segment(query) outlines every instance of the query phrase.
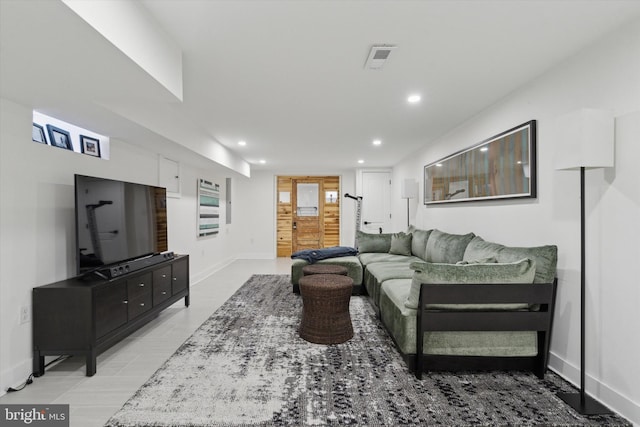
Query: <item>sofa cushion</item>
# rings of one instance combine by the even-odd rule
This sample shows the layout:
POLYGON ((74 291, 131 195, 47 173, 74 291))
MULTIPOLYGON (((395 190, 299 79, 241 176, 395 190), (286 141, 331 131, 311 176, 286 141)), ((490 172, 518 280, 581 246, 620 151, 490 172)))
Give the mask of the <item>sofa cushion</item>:
POLYGON ((379 293, 381 284, 387 280, 396 279, 405 279, 410 280, 414 272, 410 268, 410 263, 406 262, 380 262, 367 265, 366 271, 364 275, 364 281, 365 287, 375 306, 378 307, 379 301, 379 293))
POLYGON ((403 262, 407 263, 407 267, 412 262, 419 262, 424 260, 413 256, 398 255, 386 253, 362 253, 357 256, 362 265, 366 266, 373 263, 384 262, 403 262))
POLYGON ((428 240, 432 230, 410 229, 412 236, 411 249, 412 255, 416 256, 426 261, 426 248, 428 240))
POLYGON ((389 252, 391 254, 411 256, 411 249, 412 235, 411 233, 407 234, 401 232, 392 234, 390 247, 389 252))
POLYGON ((388 253, 391 245, 391 234, 388 233, 384 234, 379 234, 365 233, 357 230, 356 235, 357 246, 360 253, 388 253))
MULTIPOLYGON (((515 262, 508 263, 469 264, 465 265, 434 263, 412 263, 411 267, 415 272, 412 278, 412 286, 405 302, 408 308, 418 308, 420 287, 422 283, 431 284, 498 284, 521 283, 533 283, 536 269, 536 262, 527 258, 515 262)), ((427 304, 427 309, 450 310, 517 310, 528 309, 529 305, 525 303, 510 303, 506 304, 427 304)))
POLYGON ((466 248, 463 257, 463 261, 468 261, 491 257, 496 257, 498 253, 504 248, 504 245, 486 241, 479 236, 475 236, 469 243, 466 248))
POLYGON ((551 283, 555 279, 557 264, 557 246, 553 245, 549 245, 534 247, 510 247, 495 243, 485 241, 480 237, 476 235, 468 245, 464 253, 463 260, 469 261, 487 257, 495 257, 499 263, 506 263, 525 258, 535 260, 536 264, 536 270, 534 283, 551 283))
POLYGON ((404 354, 416 354, 416 326, 417 310, 405 307, 403 303, 408 293, 411 286, 411 279, 392 279, 384 282, 380 292, 385 295, 380 295, 380 317, 399 349, 404 354))
POLYGON ((454 264, 459 261, 463 260, 466 247, 475 235, 471 233, 460 235, 445 233, 438 230, 433 230, 428 239, 426 247, 426 261, 434 263, 443 263, 454 264))
POLYGON ((462 265, 477 264, 481 264, 498 263, 497 259, 496 258, 492 256, 492 257, 483 258, 474 260, 468 260, 459 261, 455 264, 457 265, 462 265))

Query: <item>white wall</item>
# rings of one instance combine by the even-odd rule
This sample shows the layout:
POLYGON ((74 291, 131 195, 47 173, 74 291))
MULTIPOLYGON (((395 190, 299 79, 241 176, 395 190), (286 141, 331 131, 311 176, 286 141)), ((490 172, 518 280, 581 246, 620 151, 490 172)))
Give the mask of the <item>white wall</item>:
POLYGON ((556 117, 583 107, 610 109, 616 118, 616 167, 611 169, 587 171, 586 187, 587 227, 587 391, 636 423, 640 423, 640 340, 638 336, 640 293, 634 268, 640 261, 639 239, 640 235, 640 174, 637 164, 640 159, 639 122, 640 112, 640 21, 613 33, 545 74, 394 167, 394 181, 399 183, 403 178, 416 178, 420 183, 419 205, 412 205, 411 221, 422 228, 437 228, 454 233, 474 232, 486 239, 504 244, 530 246, 555 243, 559 249, 557 306, 551 348, 550 366, 575 383, 579 383, 580 286, 579 173, 574 171, 555 171, 554 166, 555 141, 554 132, 556 117), (537 120, 538 174, 538 198, 531 200, 423 206, 423 166, 532 119, 537 120))
MULTIPOLYGON (((75 276, 74 173, 104 177, 147 184, 158 185, 158 155, 111 137, 111 160, 105 160, 37 143, 31 141, 32 109, 0 98, 0 391, 23 382, 31 372, 32 351, 31 338, 31 323, 20 324, 20 307, 31 305, 31 288, 75 276)), ((182 190, 181 198, 168 198, 169 250, 190 255, 190 272, 192 285, 236 257, 232 243, 235 227, 242 227, 236 220, 231 228, 225 225, 219 235, 200 239, 196 237, 197 178, 204 178, 218 182, 224 191, 224 178, 233 174, 211 162, 211 167, 203 170, 182 162, 181 168, 182 190)), ((225 222, 223 207, 221 223, 225 222)))
POLYGON ((307 171, 300 173, 288 171, 279 172, 267 171, 253 171, 251 179, 242 177, 235 180, 233 185, 237 185, 237 194, 242 197, 234 196, 232 217, 241 223, 246 225, 239 230, 235 242, 240 257, 248 259, 270 259, 276 257, 276 176, 281 175, 337 175, 341 177, 341 208, 340 245, 353 246, 355 217, 355 204, 343 197, 344 193, 354 193, 355 187, 355 172, 327 170, 322 172, 314 173, 307 171))

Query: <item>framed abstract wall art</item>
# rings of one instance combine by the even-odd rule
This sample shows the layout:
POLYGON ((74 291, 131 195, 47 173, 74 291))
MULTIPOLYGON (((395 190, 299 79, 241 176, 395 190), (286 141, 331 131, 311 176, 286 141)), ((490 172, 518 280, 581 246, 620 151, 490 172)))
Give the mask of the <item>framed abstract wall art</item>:
POLYGON ((473 146, 432 163, 424 167, 424 205, 456 202, 521 198, 536 198, 536 121, 532 120, 487 139, 473 146))
POLYGON ((204 179, 198 179, 198 237, 204 237, 218 234, 220 227, 220 185, 204 179))

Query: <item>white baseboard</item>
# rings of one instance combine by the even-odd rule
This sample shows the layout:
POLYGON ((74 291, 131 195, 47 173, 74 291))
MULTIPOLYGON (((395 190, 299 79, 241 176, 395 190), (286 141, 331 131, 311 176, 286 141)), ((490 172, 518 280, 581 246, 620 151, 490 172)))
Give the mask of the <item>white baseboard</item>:
POLYGON ((32 358, 29 357, 17 364, 5 370, 0 374, 0 378, 2 378, 2 384, 0 384, 0 396, 5 395, 8 387, 16 387, 24 383, 32 372, 33 365, 32 364, 32 358))
POLYGON ((245 259, 250 260, 254 259, 258 260, 263 259, 275 259, 276 257, 274 253, 272 252, 254 252, 252 253, 243 253, 238 255, 236 259, 245 259))
MULTIPOLYGON (((629 420, 636 426, 640 426, 640 403, 634 401, 630 398, 613 389, 598 379, 586 373, 585 378, 585 390, 587 394, 593 398, 629 420)), ((577 387, 580 388, 580 368, 568 362, 552 352, 550 352, 549 359, 549 368, 563 378, 577 387)))
POLYGON ((190 276, 190 286, 196 285, 211 275, 232 263, 236 258, 228 258, 217 263, 202 271, 196 274, 190 276))

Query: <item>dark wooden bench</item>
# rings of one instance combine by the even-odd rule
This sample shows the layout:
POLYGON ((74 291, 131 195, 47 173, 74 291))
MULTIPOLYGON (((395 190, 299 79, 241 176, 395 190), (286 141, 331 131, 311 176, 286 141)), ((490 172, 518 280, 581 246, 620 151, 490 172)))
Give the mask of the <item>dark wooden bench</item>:
POLYGON ((432 371, 491 370, 525 370, 534 372, 539 378, 543 378, 547 368, 548 357, 557 285, 557 277, 553 283, 543 284, 421 284, 417 320, 415 372, 417 378, 422 379, 422 372, 432 371), (458 356, 448 355, 423 355, 424 333, 432 331, 537 331, 537 355, 528 357, 458 356), (529 310, 499 311, 495 310, 477 311, 452 311, 427 309, 427 304, 496 304, 499 303, 526 303, 536 308, 529 310))

